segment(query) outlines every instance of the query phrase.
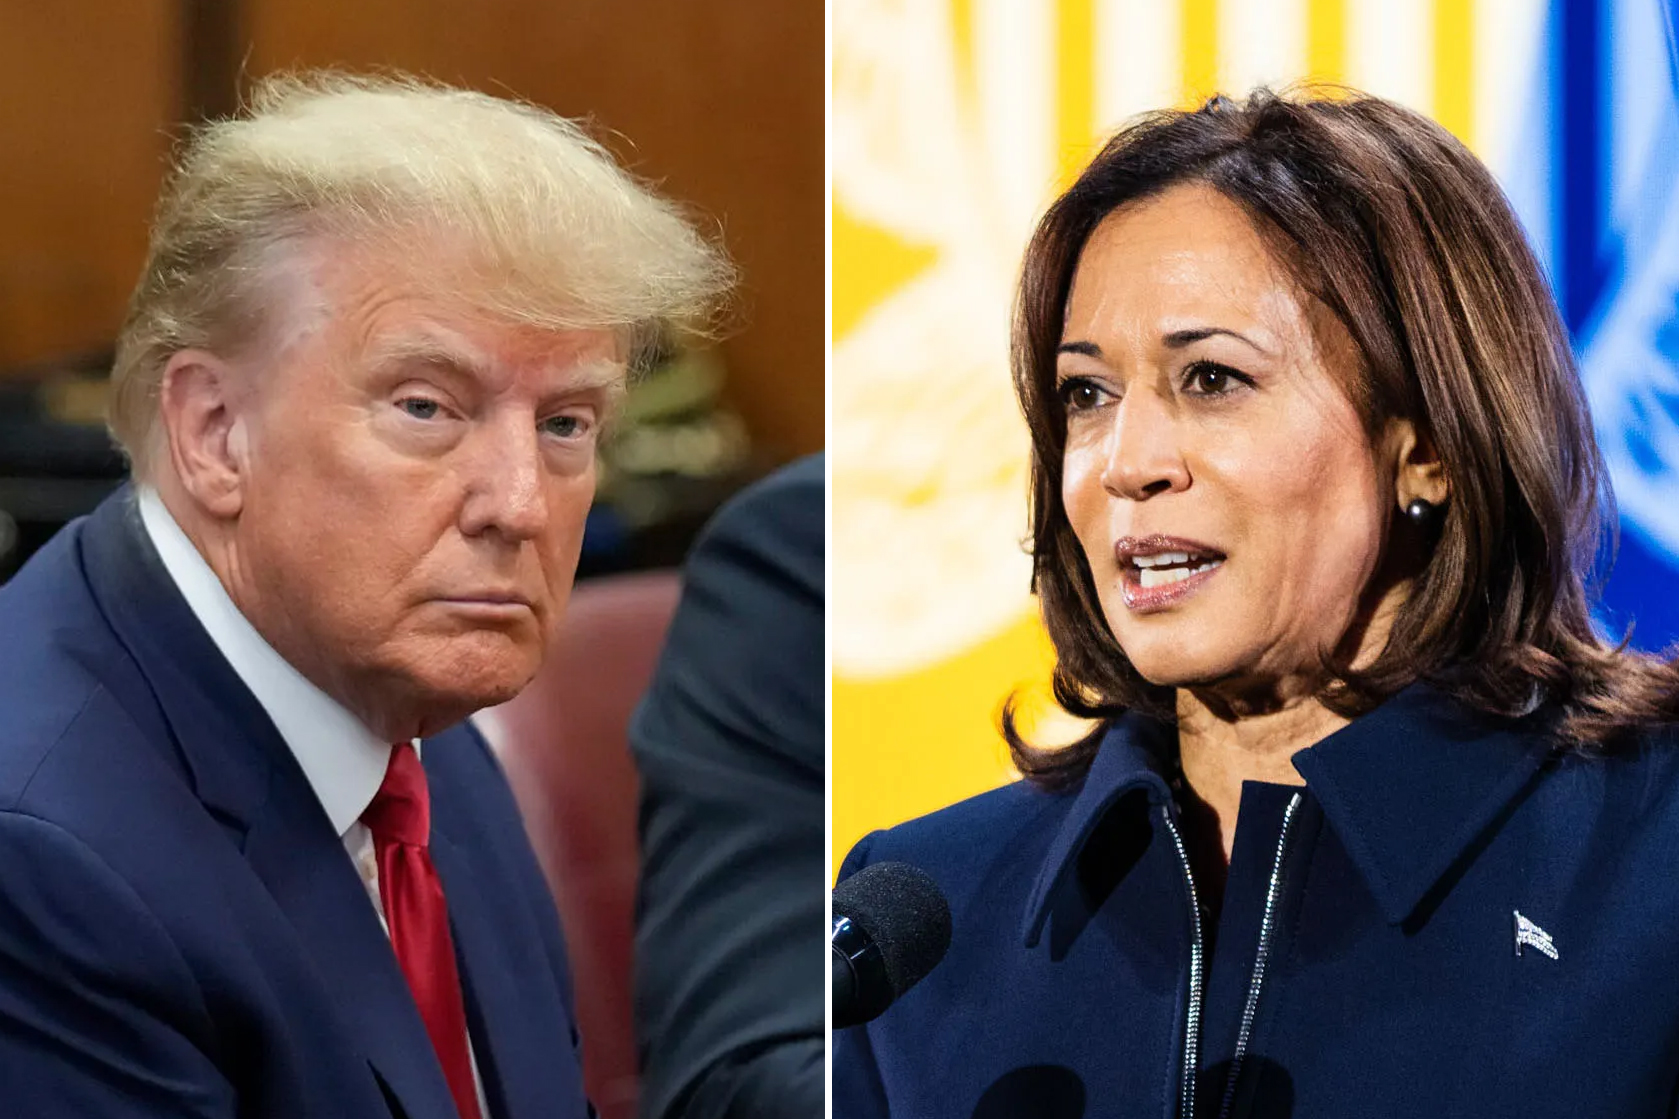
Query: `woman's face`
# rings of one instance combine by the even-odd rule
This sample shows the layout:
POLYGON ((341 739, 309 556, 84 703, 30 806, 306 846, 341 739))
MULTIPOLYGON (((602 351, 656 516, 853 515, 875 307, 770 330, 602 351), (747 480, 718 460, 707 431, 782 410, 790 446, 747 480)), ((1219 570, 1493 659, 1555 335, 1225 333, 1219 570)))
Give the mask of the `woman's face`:
POLYGON ((1238 206, 1207 186, 1192 183, 1120 209, 1097 226, 1077 264, 1058 359, 1057 382, 1068 417, 1062 493, 1070 523, 1085 552, 1109 626, 1135 668, 1153 684, 1272 688, 1313 674, 1321 653, 1360 639, 1360 600, 1379 564, 1394 487, 1392 465, 1383 466, 1344 387, 1358 374, 1358 353, 1346 329, 1297 285, 1238 206))

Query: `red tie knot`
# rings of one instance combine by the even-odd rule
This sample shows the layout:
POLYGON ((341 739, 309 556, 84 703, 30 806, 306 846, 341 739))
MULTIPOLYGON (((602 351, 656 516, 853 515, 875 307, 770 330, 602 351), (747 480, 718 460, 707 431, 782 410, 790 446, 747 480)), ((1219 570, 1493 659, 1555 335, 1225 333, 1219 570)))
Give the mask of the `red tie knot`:
POLYGON ((412 745, 407 742, 393 745, 386 775, 379 790, 361 818, 379 844, 389 842, 425 847, 429 840, 429 797, 424 769, 412 745))

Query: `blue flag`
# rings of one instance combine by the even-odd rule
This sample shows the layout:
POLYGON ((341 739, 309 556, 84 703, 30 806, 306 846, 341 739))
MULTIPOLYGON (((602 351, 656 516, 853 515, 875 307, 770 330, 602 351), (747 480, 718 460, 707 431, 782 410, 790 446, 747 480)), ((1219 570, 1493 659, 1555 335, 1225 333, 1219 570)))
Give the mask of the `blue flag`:
POLYGON ((1634 647, 1658 650, 1679 640, 1679 51, 1675 50, 1674 0, 1550 0, 1545 33, 1533 71, 1519 160, 1505 173, 1510 195, 1547 269, 1578 355, 1581 373, 1619 505, 1619 542, 1612 569, 1604 551, 1599 622, 1608 637, 1619 638, 1632 625, 1634 647))

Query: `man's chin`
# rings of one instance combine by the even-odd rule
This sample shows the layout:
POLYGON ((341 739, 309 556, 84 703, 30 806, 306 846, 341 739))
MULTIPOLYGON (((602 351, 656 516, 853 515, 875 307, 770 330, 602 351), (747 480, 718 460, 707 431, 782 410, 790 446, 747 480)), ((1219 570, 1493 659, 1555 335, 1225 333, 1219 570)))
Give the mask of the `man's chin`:
POLYGON ((438 704, 464 710, 468 713, 510 701, 520 693, 534 675, 534 668, 530 671, 467 673, 436 680, 423 679, 416 682, 416 692, 423 697, 433 697, 438 704))
POLYGON ((385 677, 392 683, 390 721, 422 728, 415 735, 431 734, 460 722, 474 712, 510 701, 532 680, 541 660, 520 650, 455 649, 447 657, 428 657, 419 662, 396 666, 385 677))

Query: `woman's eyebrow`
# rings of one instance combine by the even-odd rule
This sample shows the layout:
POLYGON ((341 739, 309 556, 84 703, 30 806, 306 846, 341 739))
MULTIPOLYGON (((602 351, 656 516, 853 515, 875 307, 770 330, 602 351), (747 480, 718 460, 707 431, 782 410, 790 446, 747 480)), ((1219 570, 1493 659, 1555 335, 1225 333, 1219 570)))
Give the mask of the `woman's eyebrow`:
MULTIPOLYGON (((1226 336, 1241 342, 1259 353, 1270 356, 1270 351, 1247 336, 1235 330, 1218 327, 1199 327, 1171 331, 1162 336, 1162 343, 1169 349, 1180 349, 1215 336, 1226 336)), ((1064 342, 1057 347, 1057 354, 1074 354, 1099 358, 1103 356, 1101 348, 1095 343, 1083 340, 1064 342)))
POLYGON ((1233 338, 1245 344, 1259 353, 1270 356, 1270 351, 1240 332, 1222 327, 1206 327, 1179 330, 1166 333, 1161 340, 1168 349, 1179 349, 1215 336, 1224 336, 1233 338))

